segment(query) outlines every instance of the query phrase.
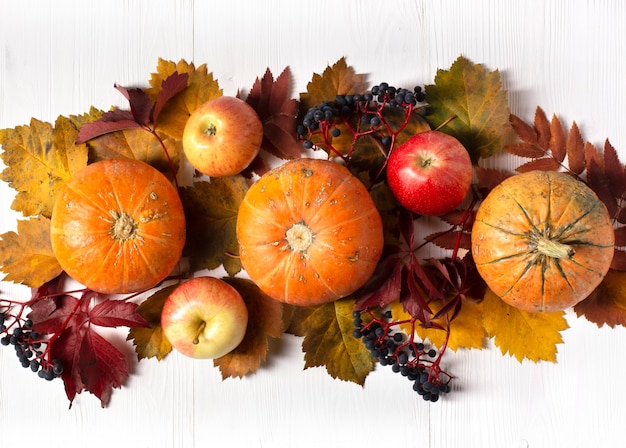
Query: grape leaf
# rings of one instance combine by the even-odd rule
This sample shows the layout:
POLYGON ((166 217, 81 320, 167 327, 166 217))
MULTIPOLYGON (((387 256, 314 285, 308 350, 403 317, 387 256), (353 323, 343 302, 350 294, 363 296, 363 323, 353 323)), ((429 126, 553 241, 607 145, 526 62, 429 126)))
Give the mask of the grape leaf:
POLYGON ((483 309, 483 322, 489 338, 493 338, 495 344, 503 354, 509 354, 515 357, 520 363, 525 358, 535 362, 542 360, 556 363, 557 344, 562 343, 561 332, 569 327, 562 311, 546 313, 530 313, 511 306, 507 304, 491 291, 487 290, 482 303, 483 309))
POLYGON ((214 360, 214 365, 218 367, 223 379, 230 377, 242 377, 249 373, 257 371, 261 363, 265 361, 269 345, 268 338, 280 338, 285 329, 285 325, 283 321, 283 304, 271 298, 265 294, 250 280, 241 278, 225 278, 224 280, 233 286, 240 293, 246 304, 248 310, 249 318, 245 336, 241 343, 232 352, 214 360))
POLYGON ((363 385, 367 375, 374 369, 374 362, 369 352, 361 341, 352 336, 354 326, 352 313, 354 309, 354 299, 349 297, 315 307, 296 307, 287 332, 304 338, 302 346, 305 353, 305 368, 324 366, 329 374, 334 378, 352 382, 363 385))
POLYGON ((172 168, 177 169, 182 152, 182 142, 163 135, 161 137, 167 151, 166 155, 160 142, 155 136, 141 128, 135 129, 124 129, 117 132, 105 134, 89 141, 89 159, 93 162, 109 158, 124 157, 140 160, 149 164, 163 173, 169 178, 173 177, 172 168))
POLYGON ((141 303, 137 309, 137 313, 142 316, 149 325, 146 327, 132 327, 128 332, 127 340, 132 341, 135 346, 135 350, 137 354, 138 360, 155 357, 160 361, 168 355, 172 350, 171 344, 164 334, 161 325, 161 311, 166 300, 179 284, 175 284, 163 288, 157 291, 141 303))
POLYGON ((433 84, 425 86, 426 98, 432 110, 426 117, 431 127, 454 135, 468 150, 474 163, 481 158, 486 158, 498 152, 506 144, 513 134, 509 118, 509 110, 506 91, 503 90, 499 71, 488 71, 479 64, 475 64, 460 55, 448 70, 438 70, 433 84))
POLYGON ((37 288, 61 274, 62 270, 52 250, 50 239, 50 220, 43 216, 26 220, 17 220, 17 233, 12 231, 0 235, 0 270, 6 274, 3 280, 18 283, 22 283, 30 287, 37 288))
POLYGON ((100 297, 95 293, 86 289, 79 299, 67 294, 42 298, 34 303, 28 316, 33 321, 33 330, 43 334, 51 335, 47 342, 51 359, 58 359, 63 367, 62 377, 66 393, 71 405, 76 395, 85 390, 99 398, 103 408, 108 404, 113 389, 121 387, 128 374, 124 355, 104 337, 97 333, 93 326, 100 324, 110 327, 123 326, 148 325, 143 317, 137 313, 137 304, 122 301, 117 306, 109 298, 92 305, 100 297))
POLYGON ((156 104, 160 104, 159 97, 162 91, 167 85, 165 81, 175 73, 188 75, 186 88, 172 97, 167 99, 167 105, 159 110, 158 122, 156 129, 161 132, 176 140, 182 140, 183 131, 190 114, 200 105, 211 99, 222 96, 222 92, 217 81, 213 78, 213 74, 208 72, 205 64, 196 68, 194 64, 181 60, 177 63, 159 58, 157 71, 151 75, 150 88, 145 91, 156 104))
POLYGON ((212 178, 210 182, 198 182, 181 190, 181 197, 185 210, 187 225, 187 236, 184 253, 190 260, 190 266, 193 271, 204 269, 215 269, 223 265, 229 275, 233 276, 241 270, 241 264, 238 258, 231 255, 238 254, 238 245, 236 233, 236 223, 238 210, 241 203, 249 186, 248 181, 241 175, 221 178, 212 178))
POLYGON ((610 269, 600 285, 584 300, 575 305, 573 309, 579 317, 583 317, 601 327, 605 324, 613 329, 617 325, 626 326, 626 272, 623 272, 610 269))
POLYGON ((307 91, 300 94, 300 100, 301 110, 305 112, 310 108, 327 100, 334 100, 336 95, 344 95, 362 93, 367 89, 366 75, 356 73, 352 67, 347 65, 345 58, 341 57, 335 64, 326 68, 322 74, 314 74, 311 80, 307 85, 307 91))
MULTIPOLYGON (((263 126, 263 137, 261 149, 280 159, 294 159, 300 157, 302 148, 296 137, 296 118, 298 111, 298 100, 290 98, 291 88, 291 70, 287 67, 275 81, 269 67, 261 79, 257 78, 245 101, 257 112, 263 126)), ((253 171, 260 175, 268 170, 259 155, 252 165, 253 171)))
POLYGON ((33 216, 42 215, 50 218, 56 196, 63 185, 74 173, 87 164, 87 145, 75 145, 78 130, 68 117, 59 116, 54 125, 32 118, 29 125, 0 130, 0 143, 4 150, 0 156, 7 167, 1 172, 0 179, 16 190, 17 194, 10 208, 20 212, 25 216, 33 216))

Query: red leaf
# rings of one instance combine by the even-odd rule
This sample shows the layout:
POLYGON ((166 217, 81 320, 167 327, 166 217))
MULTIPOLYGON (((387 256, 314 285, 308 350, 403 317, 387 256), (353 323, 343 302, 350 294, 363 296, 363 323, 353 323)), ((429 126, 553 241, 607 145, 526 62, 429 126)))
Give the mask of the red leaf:
POLYGON ((511 154, 521 157, 530 158, 538 158, 542 157, 546 155, 546 151, 538 145, 530 143, 524 142, 519 142, 515 143, 509 144, 504 147, 504 150, 511 154))
POLYGON ((49 297, 38 301, 32 305, 28 318, 32 320, 33 324, 33 330, 43 334, 53 334, 60 330, 67 320, 69 327, 79 325, 86 320, 86 314, 80 310, 81 300, 67 294, 62 296, 49 297))
POLYGON ((611 265, 611 269, 619 271, 626 271, 626 252, 623 250, 615 248, 613 257, 611 265))
POLYGON ((604 145, 603 157, 605 170, 613 196, 617 198, 622 196, 626 191, 626 175, 624 170, 624 166, 620 161, 616 150, 607 139, 604 145))
POLYGON ((71 405, 76 395, 84 390, 84 384, 81 378, 79 366, 80 349, 84 335, 86 331, 86 327, 67 327, 59 336, 50 347, 50 354, 51 358, 60 361, 63 367, 63 371, 61 377, 64 383, 66 393, 71 405))
MULTIPOLYGON (((588 149, 587 168, 587 182, 591 189, 596 193, 598 197, 606 206, 610 216, 615 216, 618 208, 617 198, 612 194, 607 176, 599 162, 599 156, 595 155, 591 149, 588 149)), ((594 146, 590 144, 586 148, 591 148, 594 146)))
POLYGON ((120 351, 101 336, 93 330, 89 329, 85 332, 80 349, 79 362, 78 367, 80 371, 80 375, 85 389, 100 399, 102 408, 108 404, 113 388, 120 388, 128 374, 124 357, 120 351))
POLYGON ((561 165, 557 160, 551 157, 546 157, 533 160, 518 167, 516 171, 521 173, 535 170, 548 171, 555 171, 559 169, 561 165))
POLYGON ((615 246, 623 247, 626 246, 626 226, 622 226, 624 227, 619 227, 614 230, 615 238, 615 246))
POLYGON ((116 84, 115 88, 121 92, 126 97, 129 102, 133 118, 139 125, 147 126, 151 120, 152 106, 152 101, 145 91, 139 88, 125 88, 116 84))
POLYGON ((508 172, 502 170, 490 168, 476 167, 475 170, 477 177, 478 183, 478 187, 485 190, 489 191, 499 184, 505 179, 511 176, 512 174, 508 172))
POLYGON ((93 307, 89 313, 90 322, 95 325, 106 327, 116 327, 120 326, 133 327, 150 327, 149 323, 137 312, 137 304, 120 300, 107 299, 93 307))
POLYGON ((290 97, 291 89, 291 73, 288 66, 278 77, 275 81, 269 67, 261 79, 257 78, 246 100, 255 110, 263 123, 264 133, 262 148, 278 158, 293 159, 301 156, 301 148, 296 135, 296 118, 298 111, 298 101, 290 97))
POLYGON ((424 238, 425 240, 434 244, 444 249, 452 250, 456 248, 458 243, 458 248, 470 250, 471 248, 471 233, 466 231, 461 232, 454 230, 456 231, 444 231, 434 232, 424 238))
POLYGON ((366 286, 368 287, 360 296, 356 302, 356 309, 365 309, 371 307, 383 307, 397 299, 400 295, 402 276, 402 263, 399 257, 388 257, 380 262, 374 274, 366 286))
POLYGON ((117 109, 104 113, 100 119, 82 125, 78 133, 76 143, 81 144, 102 135, 121 130, 141 127, 141 125, 135 121, 131 112, 117 109))
POLYGON ((576 174, 579 174, 583 172, 585 168, 585 156, 584 143, 580 132, 576 122, 573 122, 572 126, 568 134, 566 144, 566 149, 569 169, 576 174))
POLYGON ((534 128, 521 119, 512 113, 510 116, 510 122, 514 130, 520 139, 524 142, 529 144, 536 145, 538 142, 537 134, 534 128))
POLYGON ((538 106, 535 113, 534 123, 535 129, 537 133, 537 144, 542 148, 546 149, 550 147, 551 134, 550 123, 547 118, 544 111, 538 106))
POLYGON ((154 107, 152 119, 153 124, 157 123, 160 113, 167 102, 187 87, 189 75, 188 73, 184 73, 180 74, 176 71, 168 76, 161 84, 161 89, 158 94, 154 107))
POLYGON ((561 123, 557 116, 554 114, 550 123, 550 131, 551 136, 549 145, 552 155, 560 162, 564 162, 567 151, 566 148, 566 139, 565 132, 561 123))

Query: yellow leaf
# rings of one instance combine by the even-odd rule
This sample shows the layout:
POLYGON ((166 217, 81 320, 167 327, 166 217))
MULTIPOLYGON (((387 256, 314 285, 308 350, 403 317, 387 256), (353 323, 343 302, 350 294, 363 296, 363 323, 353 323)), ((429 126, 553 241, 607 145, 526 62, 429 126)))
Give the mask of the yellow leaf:
POLYGON ((139 359, 156 357, 160 361, 172 351, 172 346, 165 336, 161 326, 161 311, 166 300, 171 293, 179 284, 174 284, 159 290, 145 300, 138 306, 136 311, 150 324, 150 327, 132 327, 129 332, 126 340, 132 340, 135 346, 135 350, 139 359))
POLYGON ((334 378, 353 382, 363 386, 366 377, 374 367, 374 363, 369 352, 365 347, 362 341, 353 337, 354 321, 352 314, 354 307, 354 298, 349 297, 315 307, 295 307, 288 332, 298 336, 304 336, 302 348, 305 353, 305 368, 324 366, 329 374, 334 378))
POLYGON ((61 274, 62 270, 52 250, 50 239, 50 220, 45 217, 39 217, 28 220, 17 220, 17 232, 8 232, 0 236, 0 268, 6 275, 3 280, 23 284, 36 289, 61 274))
POLYGON ((196 68, 194 64, 182 60, 177 63, 159 59, 157 67, 157 72, 152 74, 150 82, 151 88, 147 90, 148 95, 155 101, 160 90, 162 82, 175 72, 181 74, 185 73, 189 75, 187 87, 177 95, 168 101, 165 107, 160 114, 156 130, 164 133, 177 140, 182 140, 183 130, 189 116, 198 106, 211 99, 219 97, 223 94, 217 81, 213 78, 213 74, 208 72, 205 64, 196 68))
POLYGON ((61 187, 74 173, 87 164, 87 145, 75 145, 78 130, 69 118, 59 116, 56 121, 54 127, 48 123, 31 118, 30 125, 0 130, 0 143, 4 150, 1 157, 7 167, 0 175, 0 179, 6 182, 18 192, 11 207, 25 216, 33 216, 42 215, 50 218, 55 199, 61 187))
POLYGON ((499 151, 513 137, 513 130, 509 122, 510 114, 506 91, 502 90, 499 70, 489 72, 483 67, 461 56, 452 65, 449 70, 438 70, 435 79, 435 84, 426 86, 425 90, 430 112, 426 118, 433 128, 437 128, 454 116, 455 117, 439 130, 453 134, 466 148, 475 164, 481 158, 489 157, 499 151))
POLYGON ((489 337, 493 337, 495 345, 500 348, 502 353, 512 355, 520 362, 525 358, 535 362, 542 360, 556 362, 557 344, 562 343, 561 331, 567 329, 568 325, 563 311, 544 313, 539 312, 533 313, 527 312, 511 306, 502 301, 496 294, 488 290, 482 302, 484 324, 489 337))
POLYGON ((258 370, 261 362, 265 361, 268 349, 268 337, 280 338, 285 328, 283 321, 283 304, 265 295, 251 280, 240 278, 225 278, 224 280, 233 286, 240 293, 246 304, 248 310, 249 318, 245 336, 241 343, 232 352, 214 360, 214 365, 219 367, 223 379, 230 377, 242 377, 247 374, 258 370))
POLYGON ((132 128, 102 135, 89 141, 91 160, 96 161, 116 157, 123 157, 135 159, 148 163, 171 179, 175 176, 172 170, 177 171, 182 149, 182 142, 162 135, 163 142, 173 166, 171 168, 166 154, 158 139, 152 134, 141 128, 132 128))
POLYGON ((306 110, 327 100, 333 101, 336 95, 344 95, 362 93, 367 89, 366 76, 361 74, 356 74, 355 70, 346 64, 345 58, 341 58, 332 66, 328 66, 321 75, 315 73, 307 86, 307 92, 300 94, 301 107, 306 110))

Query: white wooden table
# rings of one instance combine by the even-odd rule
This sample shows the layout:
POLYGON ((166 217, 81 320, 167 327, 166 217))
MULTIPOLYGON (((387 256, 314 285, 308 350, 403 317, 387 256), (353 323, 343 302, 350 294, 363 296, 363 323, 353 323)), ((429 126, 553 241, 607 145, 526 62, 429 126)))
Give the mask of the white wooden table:
MULTIPOLYGON (((31 117, 53 122, 57 116, 84 113, 92 106, 103 109, 126 103, 113 84, 146 86, 159 58, 206 63, 227 95, 249 87, 269 67, 276 75, 289 65, 294 77, 294 97, 304 90, 311 77, 343 56, 359 73, 368 73, 373 84, 383 81, 402 87, 432 82, 437 68, 447 68, 461 54, 492 69, 500 69, 513 113, 531 120, 537 105, 569 124, 575 119, 586 139, 601 146, 607 137, 626 159, 626 4, 617 0, 594 1, 540 0, 519 1, 477 0, 304 1, 284 0, 112 0, 99 2, 82 0, 1 0, 0 5, 0 129, 27 124, 31 117)), ((455 391, 436 404, 426 404, 412 391, 408 382, 384 367, 369 375, 364 388, 332 379, 323 369, 304 369, 299 339, 288 335, 272 346, 268 364, 256 374, 240 380, 222 380, 210 361, 202 362, 171 355, 165 361, 147 360, 132 366, 128 385, 114 392, 109 408, 101 409, 98 399, 84 392, 69 410, 61 381, 46 383, 21 367, 11 349, 0 347, 0 447, 12 448, 31 443, 52 447, 357 447, 361 446, 521 448, 622 447, 626 404, 626 330, 602 328, 569 314, 570 329, 565 331, 556 364, 518 362, 502 355, 493 346, 481 351, 460 351, 447 357, 447 368, 457 376, 455 391)), ((5 185, 0 185, 0 233, 15 229, 17 215, 9 209, 14 193, 5 185)), ((0 294, 18 297, 25 289, 3 282, 0 294)))

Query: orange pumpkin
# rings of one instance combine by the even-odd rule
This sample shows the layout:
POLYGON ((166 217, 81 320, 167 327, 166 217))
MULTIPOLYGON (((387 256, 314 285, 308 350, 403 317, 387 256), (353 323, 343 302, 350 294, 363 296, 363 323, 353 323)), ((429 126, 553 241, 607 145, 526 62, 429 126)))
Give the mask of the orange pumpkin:
POLYGON ((180 258, 185 240, 186 231, 183 207, 176 189, 164 175, 150 165, 134 159, 121 158, 103 160, 89 165, 78 172, 65 184, 55 202, 51 219, 51 237, 53 251, 60 265, 68 275, 86 287, 101 293, 129 293, 149 289, 164 279, 173 269, 180 258))
POLYGON ((553 311, 562 310, 574 305, 587 297, 601 282, 609 269, 614 251, 614 229, 605 206, 587 185, 565 173, 534 171, 509 177, 491 191, 479 207, 472 230, 472 254, 479 272, 491 290, 509 304, 527 311, 553 311))
POLYGON ((327 303, 350 294, 363 285, 372 274, 382 252, 383 234, 381 218, 365 186, 344 167, 332 161, 304 158, 289 161, 265 174, 248 190, 238 212, 237 231, 242 266, 259 288, 271 297, 281 302, 305 306, 327 303))

